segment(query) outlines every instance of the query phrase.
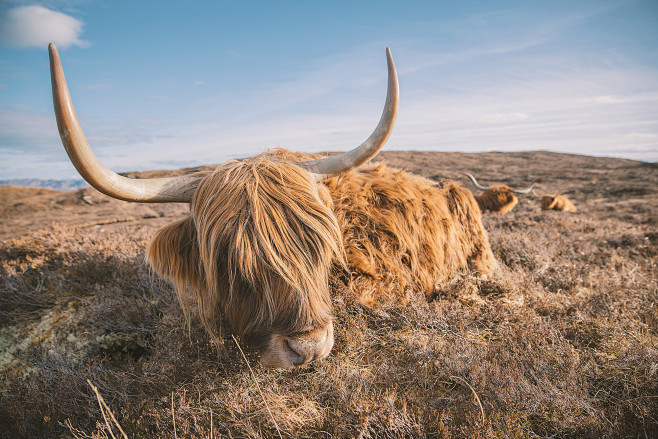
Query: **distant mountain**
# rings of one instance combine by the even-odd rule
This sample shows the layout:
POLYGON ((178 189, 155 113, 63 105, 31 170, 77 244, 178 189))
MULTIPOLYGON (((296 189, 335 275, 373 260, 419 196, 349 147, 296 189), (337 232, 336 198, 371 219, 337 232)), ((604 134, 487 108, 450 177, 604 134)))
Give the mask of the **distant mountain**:
POLYGON ((38 188, 46 188, 61 191, 70 191, 88 187, 90 186, 82 179, 59 180, 47 179, 31 179, 28 178, 24 179, 16 179, 0 180, 0 187, 5 186, 14 186, 38 188))

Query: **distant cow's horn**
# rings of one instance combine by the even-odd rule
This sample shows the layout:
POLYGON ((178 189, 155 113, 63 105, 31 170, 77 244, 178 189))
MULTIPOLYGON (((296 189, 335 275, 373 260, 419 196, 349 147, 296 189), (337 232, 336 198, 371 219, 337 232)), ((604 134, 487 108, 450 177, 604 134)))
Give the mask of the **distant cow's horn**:
POLYGON ((93 153, 88 143, 75 113, 66 82, 58 53, 55 45, 51 43, 49 47, 51 78, 54 108, 59 132, 62 142, 71 161, 79 173, 88 183, 101 192, 112 197, 128 201, 143 202, 191 202, 199 179, 192 176, 183 176, 168 178, 136 179, 127 178, 117 174, 103 165, 93 153))
POLYGON ((378 153, 391 135, 395 123, 399 98, 399 88, 397 74, 390 50, 387 47, 388 81, 387 96, 382 116, 375 130, 366 141, 356 148, 348 152, 336 156, 307 161, 298 163, 315 175, 316 179, 320 180, 346 172, 366 162, 378 153))
POLYGON ((536 179, 531 182, 531 183, 527 188, 523 189, 514 189, 514 192, 520 194, 528 194, 532 189, 535 183, 539 179, 536 179))
POLYGON ((474 176, 468 173, 463 173, 466 175, 470 178, 476 187, 477 188, 482 191, 484 191, 490 189, 490 186, 486 187, 480 185, 476 180, 474 176))

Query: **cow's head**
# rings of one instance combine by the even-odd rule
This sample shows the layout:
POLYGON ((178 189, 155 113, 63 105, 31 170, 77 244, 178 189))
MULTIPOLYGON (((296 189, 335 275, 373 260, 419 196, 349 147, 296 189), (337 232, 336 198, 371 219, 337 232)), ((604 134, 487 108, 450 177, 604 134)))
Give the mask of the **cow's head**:
POLYGON ((528 194, 532 189, 537 179, 531 182, 529 186, 523 189, 515 189, 504 184, 499 184, 487 186, 483 186, 479 184, 473 175, 465 173, 472 181, 475 186, 483 192, 475 197, 482 211, 490 211, 494 213, 506 213, 512 210, 518 202, 517 194, 528 194))
POLYGON ((101 192, 118 199, 141 202, 191 202, 190 216, 160 230, 149 246, 147 257, 155 270, 175 283, 183 308, 188 311, 192 301, 197 307, 204 323, 210 330, 222 316, 246 342, 256 348, 264 365, 279 368, 289 368, 306 364, 328 355, 333 345, 333 329, 328 277, 332 261, 341 261, 343 252, 341 235, 327 189, 318 183, 326 178, 343 173, 371 159, 383 146, 391 134, 397 113, 398 93, 397 76, 391 55, 387 48, 388 88, 384 111, 376 129, 362 145, 342 155, 303 161, 292 161, 279 154, 266 153, 252 158, 224 163, 213 170, 185 176, 135 180, 118 175, 101 164, 90 148, 75 114, 56 48, 52 43, 49 47, 55 112, 62 142, 72 162, 83 178, 101 192))

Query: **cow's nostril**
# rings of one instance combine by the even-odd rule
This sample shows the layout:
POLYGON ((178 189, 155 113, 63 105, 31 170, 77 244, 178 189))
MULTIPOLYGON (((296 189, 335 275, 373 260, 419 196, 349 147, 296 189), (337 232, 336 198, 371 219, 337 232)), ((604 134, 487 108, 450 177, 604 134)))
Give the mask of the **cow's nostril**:
POLYGON ((261 362, 264 366, 269 367, 291 368, 304 366, 317 360, 322 359, 328 356, 334 343, 333 329, 333 325, 330 321, 326 327, 319 328, 300 334, 292 334, 288 335, 278 334, 273 334, 270 340, 270 346, 261 357, 261 362))
POLYGON ((285 339, 285 344, 287 348, 289 357, 291 361, 294 365, 299 365, 303 363, 305 361, 303 356, 296 350, 291 346, 290 341, 291 340, 285 339))

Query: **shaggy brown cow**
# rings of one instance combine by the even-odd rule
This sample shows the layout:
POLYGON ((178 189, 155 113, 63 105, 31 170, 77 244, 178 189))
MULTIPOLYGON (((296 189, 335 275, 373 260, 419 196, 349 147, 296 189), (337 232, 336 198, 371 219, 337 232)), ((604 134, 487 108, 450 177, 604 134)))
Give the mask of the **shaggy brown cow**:
POLYGON ((571 212, 575 212, 578 210, 571 201, 566 197, 562 195, 544 194, 541 198, 541 206, 542 210, 554 210, 571 212))
POLYGON ((475 197, 480 208, 483 212, 487 211, 500 214, 510 212, 519 201, 515 194, 526 194, 530 192, 536 180, 534 180, 526 189, 514 189, 504 184, 498 184, 486 187, 480 185, 471 174, 465 173, 471 179, 475 186, 483 192, 475 197))
POLYGON ((364 144, 342 155, 322 158, 280 150, 242 160, 226 162, 209 171, 173 178, 133 180, 118 175, 102 165, 91 151, 76 117, 56 49, 50 46, 54 106, 61 139, 76 169, 93 187, 117 199, 146 202, 190 202, 191 210, 187 217, 160 230, 149 246, 146 256, 157 272, 173 281, 185 312, 195 306, 211 335, 222 318, 249 344, 258 349, 263 365, 282 368, 299 366, 327 356, 333 345, 333 327, 328 278, 333 267, 350 271, 352 288, 363 302, 404 301, 409 288, 432 294, 436 282, 460 270, 471 269, 487 275, 496 266, 477 205, 470 191, 449 182, 439 189, 430 181, 380 164, 354 169, 374 156, 390 136, 397 112, 398 90, 396 71, 388 48, 388 90, 384 112, 376 129, 364 144))

